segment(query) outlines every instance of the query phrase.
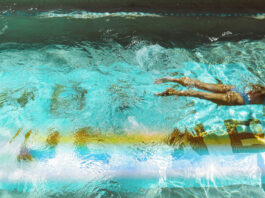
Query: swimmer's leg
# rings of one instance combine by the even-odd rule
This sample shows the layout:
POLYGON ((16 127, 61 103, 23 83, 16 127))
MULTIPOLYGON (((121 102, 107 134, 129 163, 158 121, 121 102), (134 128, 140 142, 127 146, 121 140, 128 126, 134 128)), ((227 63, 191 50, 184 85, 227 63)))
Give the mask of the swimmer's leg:
POLYGON ((167 82, 175 82, 180 84, 184 86, 190 86, 205 90, 210 91, 216 93, 225 93, 232 90, 231 89, 234 87, 231 85, 220 84, 206 83, 202 82, 198 80, 189 78, 187 77, 176 78, 164 77, 166 78, 162 78, 155 80, 155 84, 159 84, 167 82))
POLYGON ((202 99, 208 100, 215 103, 219 105, 230 105, 228 106, 237 105, 243 105, 244 103, 244 102, 243 98, 239 94, 235 92, 219 93, 214 93, 202 92, 193 90, 179 91, 176 90, 171 88, 167 88, 164 92, 158 93, 154 95, 161 96, 169 96, 174 95, 181 96, 194 97, 202 99))

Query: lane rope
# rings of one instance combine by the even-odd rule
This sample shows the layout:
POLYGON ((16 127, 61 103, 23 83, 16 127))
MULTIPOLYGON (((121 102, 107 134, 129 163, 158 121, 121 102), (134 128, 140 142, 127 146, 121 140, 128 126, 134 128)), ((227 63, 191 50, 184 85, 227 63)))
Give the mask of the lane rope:
POLYGON ((265 13, 251 13, 253 14, 247 13, 177 13, 157 12, 151 13, 147 12, 96 12, 76 11, 68 13, 59 13, 59 11, 55 11, 43 12, 39 11, 36 9, 31 9, 27 11, 23 11, 19 10, 17 11, 7 10, 0 12, 1 17, 2 16, 30 16, 51 17, 60 17, 81 18, 90 18, 111 17, 119 16, 138 17, 191 17, 257 17, 263 19, 265 18, 265 13))

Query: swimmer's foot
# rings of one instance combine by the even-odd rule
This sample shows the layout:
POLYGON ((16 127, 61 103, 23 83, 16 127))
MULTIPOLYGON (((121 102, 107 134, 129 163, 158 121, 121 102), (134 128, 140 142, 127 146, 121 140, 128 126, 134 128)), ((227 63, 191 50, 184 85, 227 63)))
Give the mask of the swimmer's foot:
POLYGON ((197 80, 189 78, 189 77, 184 76, 184 77, 174 79, 174 82, 176 82, 184 86, 192 86, 190 87, 196 86, 197 80))
POLYGON ((178 95, 178 92, 180 92, 172 88, 167 88, 166 90, 160 93, 157 93, 154 95, 159 96, 167 96, 174 95, 178 95))
POLYGON ((186 76, 179 78, 163 77, 165 78, 156 79, 154 83, 156 84, 160 84, 168 82, 173 82, 178 83, 184 86, 192 86, 190 87, 196 86, 196 85, 198 82, 198 80, 192 79, 188 77, 184 77, 186 76))
POLYGON ((172 82, 173 78, 169 77, 163 77, 165 78, 160 78, 155 80, 154 83, 156 84, 160 84, 168 82, 172 82))

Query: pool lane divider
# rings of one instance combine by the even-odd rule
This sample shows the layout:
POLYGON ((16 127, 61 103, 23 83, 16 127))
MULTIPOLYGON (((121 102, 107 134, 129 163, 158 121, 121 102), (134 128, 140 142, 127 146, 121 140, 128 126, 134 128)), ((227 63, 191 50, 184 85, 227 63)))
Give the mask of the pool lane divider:
POLYGON ((28 11, 20 10, 15 11, 5 10, 0 12, 1 17, 2 16, 30 16, 51 17, 62 17, 83 18, 89 18, 110 17, 118 17, 124 17, 128 16, 135 17, 160 17, 164 16, 173 17, 256 17, 262 19, 264 19, 265 15, 265 13, 259 12, 261 13, 210 13, 196 12, 192 13, 180 12, 96 12, 76 11, 68 13, 59 13, 59 12, 55 10, 56 11, 41 12, 33 9, 33 10, 28 11))
MULTIPOLYGON (((20 148, 20 151, 17 157, 17 161, 32 161, 35 159, 44 158, 48 156, 52 158, 56 155, 56 148, 58 144, 74 145, 80 154, 89 152, 87 145, 89 144, 98 145, 113 145, 117 146, 124 145, 145 146, 160 145, 167 145, 181 150, 185 147, 191 147, 198 155, 210 155, 209 148, 219 148, 230 147, 233 153, 248 153, 265 152, 265 143, 264 130, 262 133, 262 128, 259 129, 259 133, 248 132, 244 131, 238 131, 238 126, 242 125, 247 126, 262 124, 258 119, 250 119, 246 121, 230 120, 224 120, 224 122, 227 132, 228 133, 219 135, 215 133, 207 133, 204 128, 204 124, 197 124, 192 132, 187 130, 181 131, 178 129, 174 129, 172 133, 168 134, 162 133, 128 133, 124 134, 104 133, 95 130, 90 127, 82 128, 70 134, 66 135, 54 130, 48 132, 48 137, 33 130, 26 131, 24 140, 20 148), (44 146, 45 150, 32 148, 31 143, 44 146)), ((17 136, 21 135, 22 129, 19 129, 9 142, 9 145, 13 143, 17 136)))
MULTIPOLYGON (((82 128, 72 133, 63 134, 58 131, 54 130, 47 133, 47 136, 32 130, 26 131, 24 145, 29 141, 37 142, 43 144, 55 146, 59 143, 80 145, 93 144, 113 144, 117 145, 122 144, 165 144, 175 146, 196 145, 200 147, 206 147, 206 141, 208 145, 226 145, 229 141, 233 147, 233 144, 243 146, 243 144, 253 145, 258 144, 265 146, 264 131, 259 120, 255 119, 250 119, 246 121, 230 120, 225 120, 224 124, 228 133, 219 135, 215 133, 207 133, 202 124, 198 124, 194 127, 194 131, 181 131, 178 129, 174 129, 172 133, 169 134, 161 132, 150 132, 146 133, 138 132, 133 132, 121 134, 116 134, 112 132, 101 132, 91 128, 91 127, 82 128), (237 128, 242 125, 248 127, 252 126, 256 126, 256 132, 247 132, 247 128, 237 128)), ((9 141, 10 145, 14 140, 22 131, 21 127, 9 141)))

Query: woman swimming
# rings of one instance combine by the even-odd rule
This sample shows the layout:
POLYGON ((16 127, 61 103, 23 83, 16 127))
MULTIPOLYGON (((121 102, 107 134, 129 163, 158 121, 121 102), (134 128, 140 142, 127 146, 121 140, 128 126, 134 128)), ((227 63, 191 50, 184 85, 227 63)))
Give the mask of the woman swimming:
POLYGON ((187 77, 175 78, 166 77, 155 80, 155 84, 159 84, 167 82, 173 82, 178 83, 184 86, 194 87, 208 91, 213 92, 213 93, 206 92, 202 92, 193 90, 178 91, 172 88, 168 88, 164 91, 160 93, 156 93, 155 95, 160 96, 169 96, 174 95, 181 96, 196 97, 202 99, 208 100, 215 103, 219 105, 229 105, 231 106, 236 105, 259 104, 264 104, 265 96, 265 86, 259 85, 252 85, 251 91, 245 93, 238 90, 232 85, 219 84, 205 83, 195 79, 191 79, 187 77))

